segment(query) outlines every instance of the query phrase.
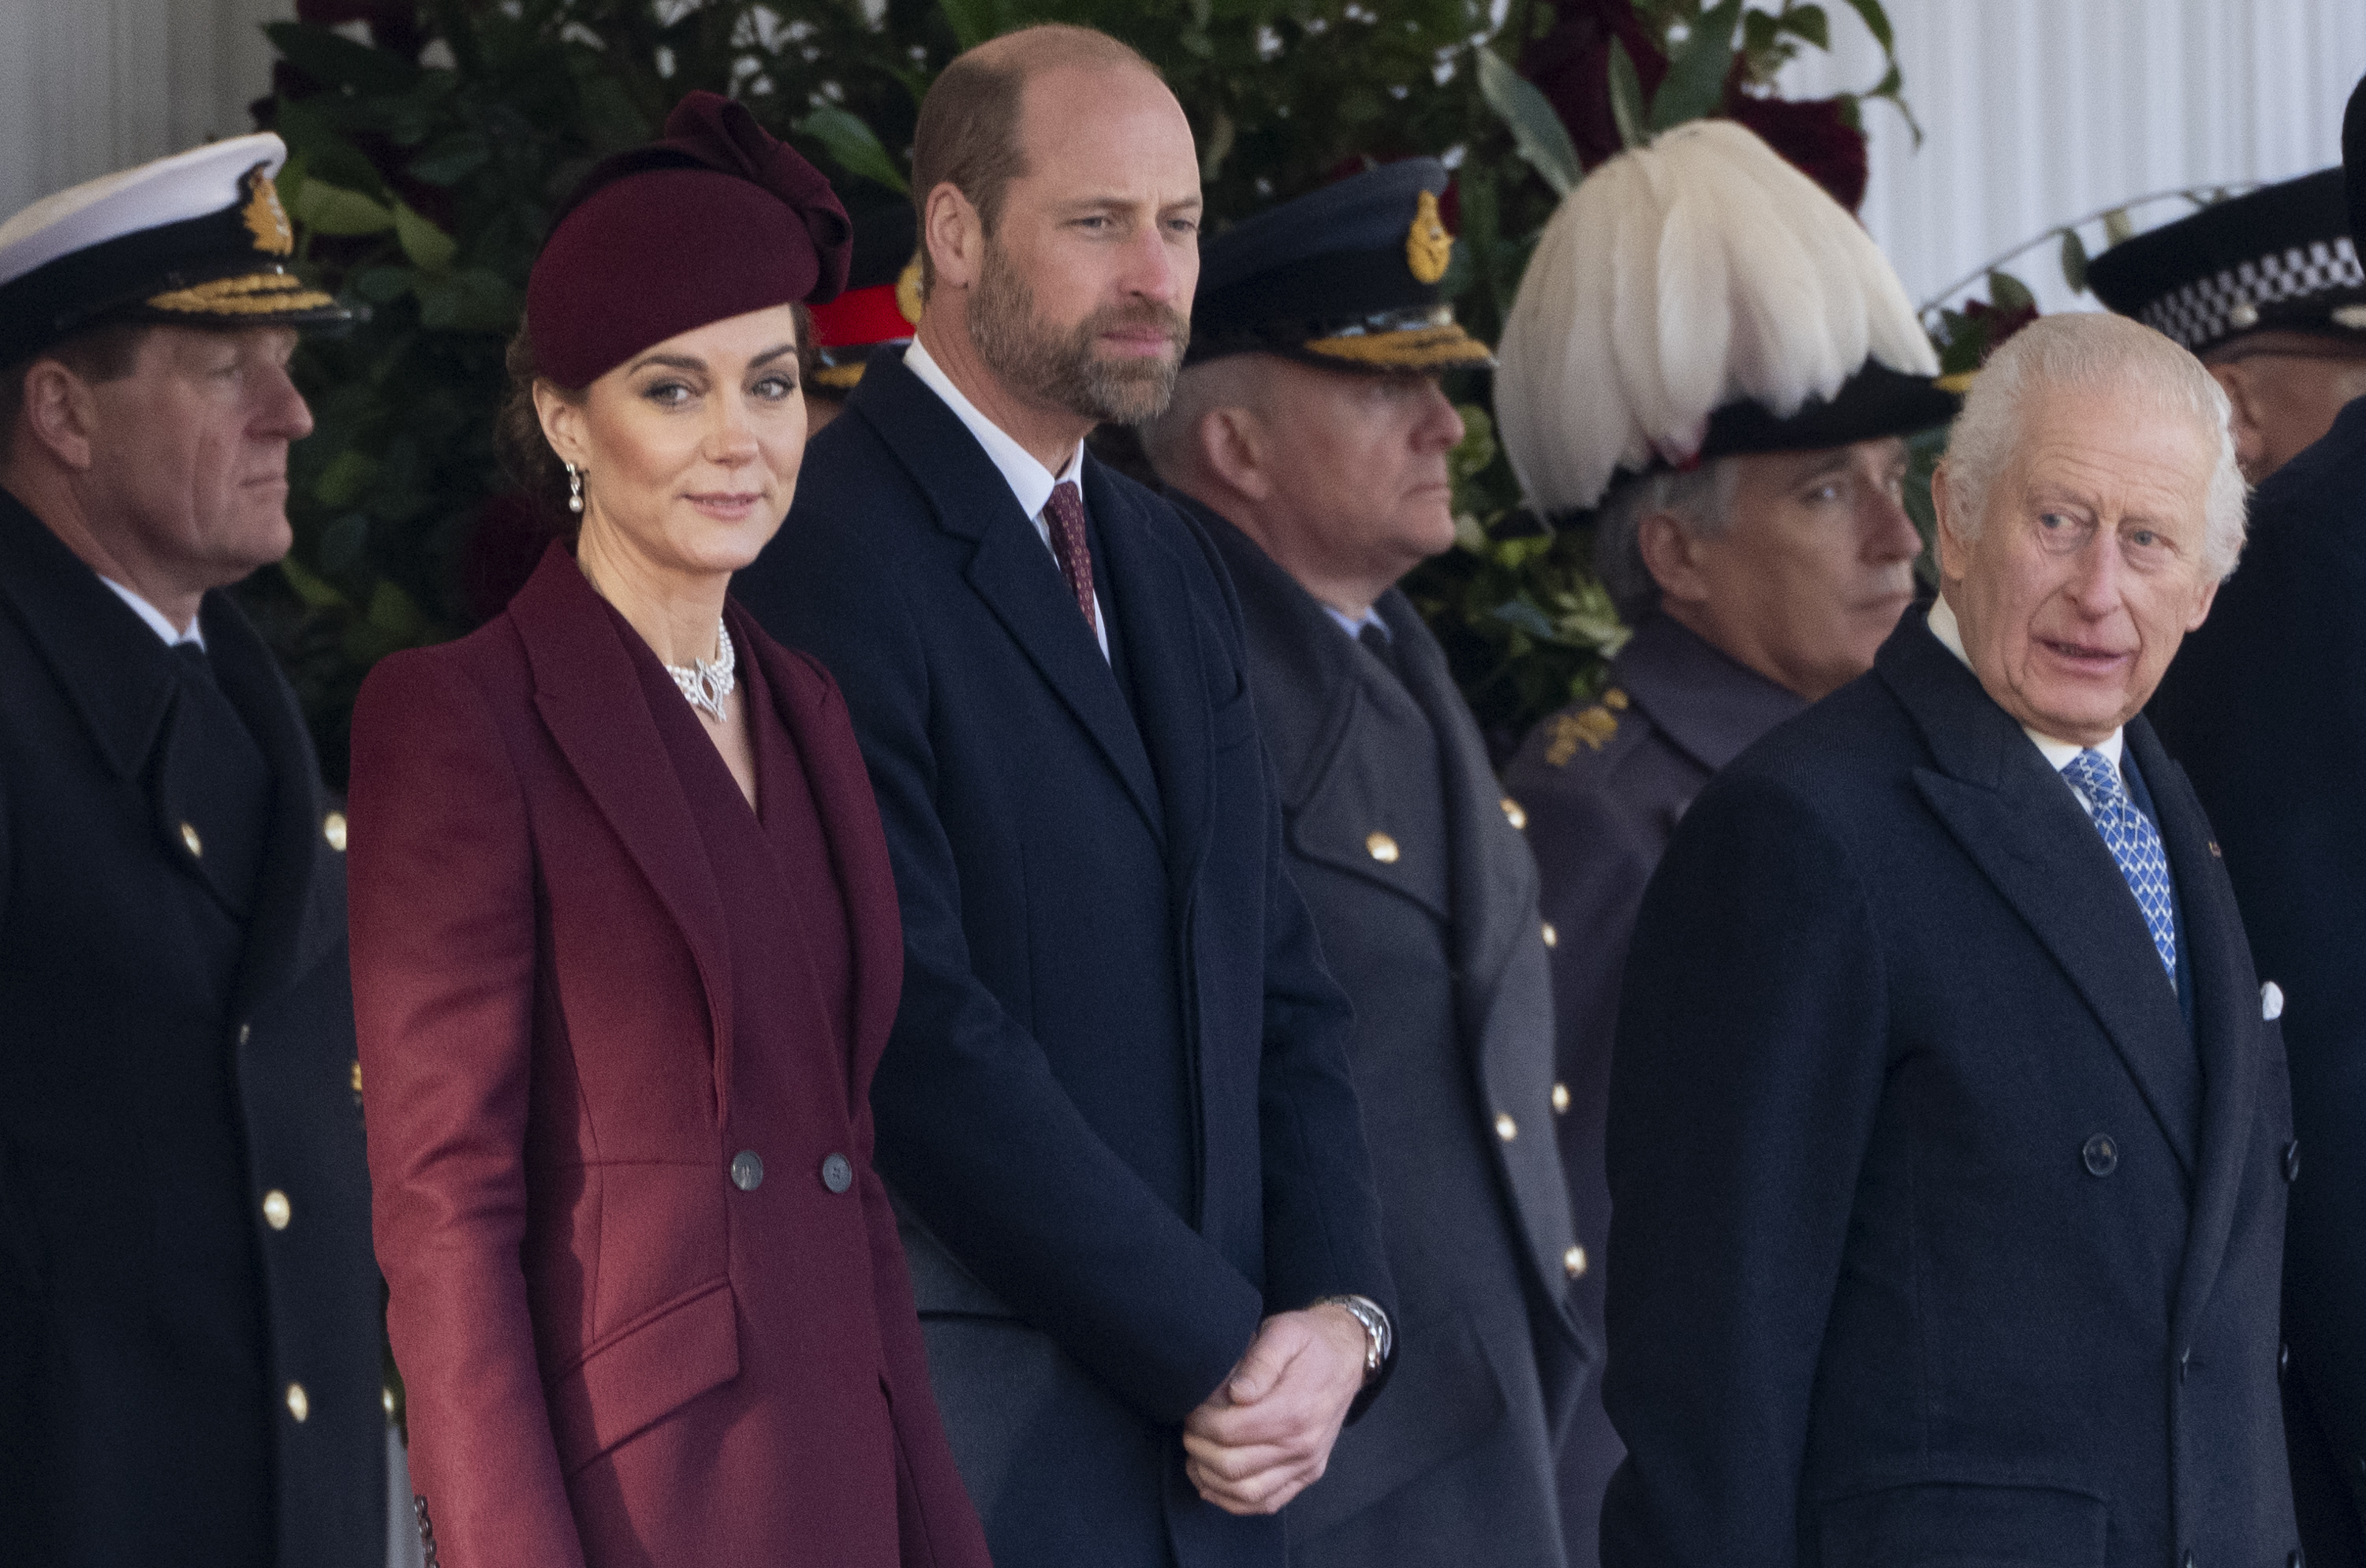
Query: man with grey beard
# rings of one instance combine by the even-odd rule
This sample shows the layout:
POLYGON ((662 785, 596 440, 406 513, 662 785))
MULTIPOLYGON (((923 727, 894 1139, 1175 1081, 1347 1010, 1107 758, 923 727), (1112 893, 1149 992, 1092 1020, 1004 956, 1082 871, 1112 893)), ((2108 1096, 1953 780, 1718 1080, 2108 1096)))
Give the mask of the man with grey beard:
POLYGON ((1166 502, 1097 464, 1082 443, 1098 422, 1137 423, 1163 410, 1177 374, 1198 269, 1199 174, 1188 122, 1157 74, 1128 48, 1086 28, 1039 26, 970 51, 931 86, 914 137, 925 301, 915 342, 874 357, 839 418, 813 443, 788 521, 736 589, 776 637, 817 654, 838 678, 865 755, 890 847, 906 937, 901 1009, 873 1091, 878 1168, 896 1193, 939 1404, 997 1560, 1038 1568, 1283 1568, 1282 1506, 1322 1474, 1342 1425, 1379 1391, 1393 1355, 1393 1296, 1346 1050, 1351 1020, 1282 861, 1280 818, 1247 692, 1239 609, 1205 539, 1166 502))

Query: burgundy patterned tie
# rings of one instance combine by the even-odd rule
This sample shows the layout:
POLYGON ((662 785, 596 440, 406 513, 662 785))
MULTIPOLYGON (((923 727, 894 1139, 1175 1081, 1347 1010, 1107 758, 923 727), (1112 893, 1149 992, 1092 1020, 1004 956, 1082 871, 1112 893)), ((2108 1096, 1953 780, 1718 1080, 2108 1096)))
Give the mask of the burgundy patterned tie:
POLYGON ((1073 480, 1057 483, 1046 504, 1045 513, 1051 542, 1059 565, 1072 590, 1089 628, 1098 638, 1098 632, 1090 555, 1087 542, 1085 515, 1077 485, 1073 480))

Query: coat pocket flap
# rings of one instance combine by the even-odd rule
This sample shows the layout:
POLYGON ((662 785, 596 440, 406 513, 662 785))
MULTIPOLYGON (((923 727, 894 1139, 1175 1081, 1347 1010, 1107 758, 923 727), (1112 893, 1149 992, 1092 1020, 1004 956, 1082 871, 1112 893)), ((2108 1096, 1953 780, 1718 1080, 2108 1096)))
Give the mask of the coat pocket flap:
POLYGON ((736 1300, 727 1279, 715 1279, 664 1303, 596 1342, 580 1364, 549 1383, 548 1403, 556 1449, 564 1472, 571 1476, 582 1466, 704 1392, 735 1379, 739 1370, 736 1300))
POLYGON ((1820 1562, 1828 1568, 2014 1568, 2035 1562, 2067 1568, 2105 1563, 2108 1512, 2105 1502, 2079 1492, 2045 1486, 1926 1483, 1888 1487, 1824 1502, 1817 1511, 1820 1562))

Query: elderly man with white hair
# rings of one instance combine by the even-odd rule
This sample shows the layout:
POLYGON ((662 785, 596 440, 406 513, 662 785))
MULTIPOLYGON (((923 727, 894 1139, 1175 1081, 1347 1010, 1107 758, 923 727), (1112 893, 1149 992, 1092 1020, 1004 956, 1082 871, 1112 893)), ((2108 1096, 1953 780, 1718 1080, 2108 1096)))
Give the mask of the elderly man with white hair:
POLYGON ((1628 1450, 1604 1508, 1604 1562, 1625 1565, 2007 1563, 2298 1566, 2278 1397, 2278 1277, 2286 1186, 2295 1168, 2275 988, 2259 987, 2210 824, 2139 712, 2240 549, 2244 505, 2223 395, 2191 355, 2132 321, 2085 314, 2044 320, 2003 346, 1973 386, 1937 482, 1942 599, 1903 620, 1865 675, 1780 727, 1719 773, 1687 813, 1645 896, 1628 973, 1610 1088, 1612 1247, 1606 1403, 1628 1450))

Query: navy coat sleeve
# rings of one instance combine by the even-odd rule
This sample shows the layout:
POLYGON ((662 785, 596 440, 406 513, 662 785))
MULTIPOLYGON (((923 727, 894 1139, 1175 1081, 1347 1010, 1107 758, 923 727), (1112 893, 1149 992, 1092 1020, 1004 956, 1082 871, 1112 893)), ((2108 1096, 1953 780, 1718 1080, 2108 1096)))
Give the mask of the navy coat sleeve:
MULTIPOLYGON (((891 1184, 986 1285, 1151 1420, 1177 1423, 1223 1381, 1254 1335, 1265 1310, 1261 1292, 1105 1143, 1058 1083, 1042 1046, 976 977, 971 962, 961 876, 938 803, 944 779, 931 737, 932 689, 924 629, 927 608, 907 597, 906 577, 850 528, 817 526, 801 538, 794 567, 743 578, 739 592, 777 635, 821 658, 846 692, 892 853, 906 940, 905 990, 894 1034, 873 1087, 882 1168, 891 1184)), ((1290 1006, 1287 991, 1268 1005, 1290 1006)))
POLYGON ((1696 802, 1647 890, 1625 979, 1611 1081, 1608 1153, 1612 1218, 1606 1403, 1628 1452, 1604 1505, 1601 1559, 1607 1568, 1737 1568, 1794 1562, 1809 1406, 1859 1177, 1880 1100, 1888 1048, 1884 985, 1868 901, 1844 849, 1806 804, 1780 784, 1754 779, 1715 784, 1696 802))

